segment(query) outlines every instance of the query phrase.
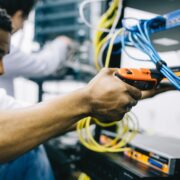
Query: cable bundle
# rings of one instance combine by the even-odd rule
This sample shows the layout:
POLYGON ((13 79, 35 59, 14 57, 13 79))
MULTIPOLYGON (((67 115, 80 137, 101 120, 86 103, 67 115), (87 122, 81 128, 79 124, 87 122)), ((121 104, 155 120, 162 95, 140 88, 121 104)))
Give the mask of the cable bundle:
MULTIPOLYGON (((121 121, 117 122, 107 123, 103 123, 103 120, 98 120, 94 118, 89 117, 85 118, 78 122, 77 127, 77 132, 79 136, 80 142, 87 148, 93 151, 100 152, 120 152, 130 150, 130 149, 125 147, 126 144, 132 140, 138 131, 138 124, 136 116, 132 113, 128 113, 121 121), (90 125, 92 121, 97 125, 104 128, 106 127, 117 126, 117 133, 115 138, 109 142, 105 144, 99 144, 94 138, 90 129, 90 125)), ((102 62, 102 55, 104 51, 108 44, 109 44, 107 55, 105 62, 105 67, 109 67, 110 59, 113 47, 114 42, 117 36, 123 33, 122 29, 116 29, 118 23, 121 15, 122 7, 122 0, 113 0, 108 10, 103 14, 97 27, 95 27, 88 22, 85 18, 83 11, 86 5, 93 2, 101 1, 103 0, 87 0, 80 4, 80 16, 87 26, 96 30, 94 41, 95 55, 95 64, 97 69, 100 70, 101 67, 103 67, 102 62)))
MULTIPOLYGON (((99 23, 98 28, 110 28, 105 31, 96 31, 94 39, 95 57, 95 64, 97 69, 99 70, 101 66, 102 67, 103 67, 102 62, 102 55, 107 44, 113 36, 113 35, 116 31, 116 28, 121 15, 122 7, 122 1, 120 0, 114 0, 109 8, 104 14, 101 18, 99 23)), ((106 67, 110 65, 107 62, 106 67)))
MULTIPOLYGON (((106 48, 108 48, 107 53, 105 60, 105 67, 109 67, 110 61, 111 56, 116 39, 121 43, 122 49, 128 56, 135 60, 142 61, 151 61, 155 64, 157 69, 180 91, 180 77, 177 77, 160 57, 151 42, 150 36, 152 32, 151 25, 152 27, 154 23, 158 24, 165 17, 159 17, 149 20, 140 20, 133 18, 127 18, 123 20, 123 28, 116 29, 121 15, 122 7, 122 0, 113 0, 110 6, 107 11, 103 14, 97 27, 90 24, 86 19, 83 12, 85 6, 88 4, 94 2, 103 1, 105 0, 85 0, 80 6, 80 15, 85 24, 90 27, 96 30, 94 41, 95 55, 95 64, 98 71, 103 65, 102 58, 103 60, 103 54, 106 48), (149 56, 150 60, 146 60, 138 59, 132 56, 126 51, 125 46, 127 45, 133 46, 135 47, 149 56), (137 24, 135 26, 127 27, 125 23, 129 19, 137 20, 137 24)), ((77 131, 80 140, 83 145, 89 149, 98 152, 120 152, 129 150, 129 148, 125 148, 126 144, 131 141, 138 131, 138 121, 133 113, 127 113, 122 121, 106 124, 108 123, 102 123, 102 121, 89 117, 86 118, 78 122, 77 127, 77 131), (118 130, 115 138, 109 142, 105 144, 99 144, 94 138, 90 129, 90 125, 93 120, 98 126, 104 127, 108 127, 116 125, 118 130)), ((119 52, 119 55, 121 52, 121 48, 119 52)))
POLYGON ((103 66, 101 62, 102 59, 103 47, 107 47, 106 46, 108 42, 112 37, 116 30, 116 28, 120 18, 122 10, 122 0, 113 0, 107 11, 103 14, 101 18, 97 27, 94 27, 96 26, 90 24, 86 19, 84 15, 84 9, 86 5, 91 3, 94 2, 103 1, 107 1, 105 0, 85 0, 87 1, 83 1, 80 6, 80 15, 85 24, 91 28, 96 30, 94 38, 94 40, 95 56, 94 61, 97 69, 100 70, 103 66))
MULTIPOLYGON (((176 76, 172 71, 161 58, 153 46, 151 42, 150 36, 150 32, 152 23, 153 23, 161 17, 149 20, 138 20, 138 22, 136 26, 128 27, 127 28, 125 23, 129 18, 125 19, 124 22, 124 27, 125 29, 122 36, 122 44, 123 50, 127 53, 128 57, 130 55, 126 52, 125 47, 126 44, 133 46, 140 50, 149 56, 150 60, 155 64, 157 69, 176 87, 176 89, 180 90, 180 77, 176 76)), ((132 57, 133 59, 137 60, 139 59, 136 59, 132 57)))
POLYGON ((84 146, 93 151, 100 152, 121 152, 130 150, 130 149, 125 147, 135 136, 138 131, 139 127, 138 126, 138 122, 136 116, 132 113, 127 113, 123 119, 124 120, 118 121, 120 122, 115 122, 107 124, 108 123, 102 123, 102 121, 89 117, 84 119, 80 121, 79 122, 77 126, 77 131, 81 142, 84 146), (92 121, 93 121, 98 125, 101 127, 105 128, 106 127, 110 127, 116 125, 117 129, 117 132, 116 137, 105 144, 99 144, 94 138, 90 129, 91 120, 92 121))

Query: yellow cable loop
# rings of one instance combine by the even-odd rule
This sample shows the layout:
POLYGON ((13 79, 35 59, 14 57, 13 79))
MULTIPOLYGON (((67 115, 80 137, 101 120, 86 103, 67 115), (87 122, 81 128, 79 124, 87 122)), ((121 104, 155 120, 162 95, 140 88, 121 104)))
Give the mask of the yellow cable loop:
POLYGON ((99 119, 94 118, 92 119, 96 122, 95 123, 102 127, 109 127, 113 126, 117 124, 116 122, 106 123, 104 123, 100 121, 97 120, 99 119))
MULTIPOLYGON (((129 143, 134 137, 138 131, 138 123, 134 123, 134 119, 137 120, 134 114, 132 113, 127 113, 123 119, 119 122, 104 123, 103 121, 99 121, 98 119, 89 117, 85 118, 81 120, 77 123, 77 131, 79 138, 80 142, 87 148, 93 151, 100 152, 119 152, 128 151, 132 149, 125 147, 127 143, 129 143), (118 128, 116 137, 105 144, 99 144, 94 138, 90 129, 91 120, 92 121, 93 121, 98 125, 105 128, 106 127, 117 126, 117 129, 118 128)), ((101 38, 103 34, 103 32, 97 31, 95 35, 94 43, 95 51, 95 64, 98 70, 100 67, 98 61, 98 56, 100 51, 103 46, 108 41, 110 41, 105 62, 105 67, 109 67, 110 60, 113 48, 113 45, 115 40, 117 36, 121 35, 123 29, 121 28, 113 34, 108 34, 103 38, 101 38)), ((106 12, 101 18, 99 23, 98 28, 111 28, 116 17, 117 13, 117 9, 119 4, 119 0, 114 0, 109 8, 106 12)))
POLYGON ((110 141, 110 142, 105 145, 107 146, 111 146, 117 144, 117 143, 124 135, 127 131, 128 130, 126 124, 125 126, 123 119, 121 122, 120 120, 120 125, 116 127, 120 127, 119 128, 121 127, 121 132, 117 134, 116 138, 110 141))
MULTIPOLYGON (((122 133, 118 134, 118 140, 117 139, 117 137, 109 143, 104 145, 102 145, 97 142, 96 142, 91 133, 90 128, 89 130, 91 118, 89 117, 88 119, 84 119, 78 123, 77 130, 80 137, 80 140, 83 145, 89 149, 98 152, 119 152, 131 150, 128 148, 123 147, 134 137, 134 134, 130 133, 130 135, 128 134, 130 129, 129 130, 129 126, 124 122, 122 124, 124 123, 124 127, 122 129, 122 133), (120 141, 119 143, 115 143, 118 142, 116 141, 120 141), (84 128, 86 129, 83 129, 84 128)), ((127 124, 130 119, 126 116, 128 116, 127 114, 123 121, 127 121, 127 124)), ((134 127, 134 124, 133 125, 134 127)))
MULTIPOLYGON (((111 36, 110 34, 106 36, 95 45, 96 49, 95 47, 95 56, 94 60, 96 67, 97 70, 100 70, 100 67, 98 63, 99 63, 98 60, 98 56, 100 51, 102 47, 108 40, 112 38, 112 34, 111 36)), ((110 27, 111 26, 113 21, 112 20, 108 22, 107 27, 110 27)))

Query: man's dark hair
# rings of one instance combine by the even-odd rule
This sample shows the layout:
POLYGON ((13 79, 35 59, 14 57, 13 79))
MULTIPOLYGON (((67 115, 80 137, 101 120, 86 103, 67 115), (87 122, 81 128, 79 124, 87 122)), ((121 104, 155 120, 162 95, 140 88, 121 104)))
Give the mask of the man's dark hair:
POLYGON ((38 0, 0 0, 0 8, 5 9, 6 9, 7 13, 11 16, 12 16, 19 10, 21 10, 23 12, 23 16, 26 17, 30 14, 29 13, 31 10, 33 6, 36 2, 38 0))
POLYGON ((12 25, 10 16, 7 14, 6 10, 0 9, 0 29, 10 32, 12 31, 12 25))

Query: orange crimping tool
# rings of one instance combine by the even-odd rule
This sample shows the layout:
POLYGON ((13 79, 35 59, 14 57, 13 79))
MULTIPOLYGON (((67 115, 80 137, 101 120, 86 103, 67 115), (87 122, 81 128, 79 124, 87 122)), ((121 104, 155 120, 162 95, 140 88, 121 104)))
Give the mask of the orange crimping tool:
MULTIPOLYGON (((142 68, 138 69, 132 68, 120 68, 116 74, 120 79, 129 84, 136 87, 141 90, 149 90, 157 87, 159 84, 161 80, 166 80, 166 79, 158 70, 142 68)), ((176 75, 179 76, 180 76, 180 67, 173 67, 175 68, 171 68, 176 75)))

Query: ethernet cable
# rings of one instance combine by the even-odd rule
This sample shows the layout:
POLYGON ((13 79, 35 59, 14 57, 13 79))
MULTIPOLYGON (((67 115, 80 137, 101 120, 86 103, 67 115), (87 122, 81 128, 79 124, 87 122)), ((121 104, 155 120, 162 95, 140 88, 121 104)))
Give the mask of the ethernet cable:
POLYGON ((108 49, 106 58, 105 63, 105 67, 109 67, 110 61, 111 56, 114 43, 115 40, 118 35, 122 34, 123 30, 122 28, 118 30, 113 36, 110 42, 109 47, 108 49))
POLYGON ((102 45, 99 47, 98 62, 101 68, 102 67, 104 66, 102 61, 103 57, 103 54, 106 48, 108 47, 108 49, 105 61, 105 67, 109 67, 110 60, 111 56, 112 53, 120 54, 121 50, 120 48, 120 52, 112 52, 112 51, 114 43, 114 42, 118 36, 121 36, 124 30, 123 28, 119 28, 121 29, 117 29, 115 33, 113 33, 115 34, 107 37, 109 37, 108 42, 106 39, 104 43, 102 40, 103 47, 102 45))
MULTIPOLYGON (((93 151, 100 152, 119 152, 128 151, 131 149, 124 146, 131 141, 134 137, 138 131, 138 124, 135 120, 134 115, 135 114, 129 113, 125 115, 125 118, 119 122, 116 122, 117 127, 119 127, 119 130, 115 138, 109 142, 105 144, 99 144, 94 138, 91 131, 90 130, 90 124, 91 120, 97 121, 95 122, 99 125, 99 121, 89 117, 88 119, 84 119, 79 122, 77 126, 77 131, 81 142, 84 146, 93 151)), ((101 121, 101 127, 108 127, 112 126, 111 122, 110 124, 102 123, 101 121)))
POLYGON ((99 61, 99 54, 101 54, 100 51, 102 52, 101 50, 108 41, 109 40, 112 38, 112 34, 116 32, 119 29, 116 29, 121 15, 122 10, 122 6, 123 0, 119 0, 117 12, 115 19, 111 19, 114 21, 112 25, 110 33, 105 37, 102 39, 96 40, 99 38, 95 36, 95 41, 96 43, 94 45, 96 50, 95 53, 95 62, 97 69, 101 69, 99 68, 103 66, 102 65, 101 61, 99 61), (100 63, 100 67, 99 65, 100 63))
MULTIPOLYGON (((94 41, 95 47, 99 47, 99 44, 102 44, 100 40, 101 37, 104 32, 107 33, 109 33, 108 36, 114 32, 118 23, 119 19, 121 15, 122 7, 122 1, 116 0, 114 0, 109 8, 106 12, 102 17, 98 26, 99 27, 96 27, 90 24, 86 19, 84 15, 84 7, 88 4, 93 2, 97 2, 100 0, 90 1, 92 0, 87 0, 82 3, 81 2, 80 9, 80 14, 81 18, 84 22, 85 24, 91 28, 96 29, 97 31, 95 35, 95 39, 94 41), (111 27, 111 29, 107 28, 110 27, 111 27)), ((95 55, 95 60, 97 60, 98 49, 100 49, 101 48, 96 48, 95 51, 96 57, 95 55)), ((95 61, 95 66, 96 64, 97 69, 100 69, 97 61, 95 61)), ((103 40, 102 38, 103 42, 110 38, 106 37, 103 40)))
POLYGON ((120 19, 122 11, 122 6, 123 0, 119 0, 118 9, 117 10, 117 14, 115 19, 111 28, 110 34, 115 33, 116 29, 120 19))
MULTIPOLYGON (((176 76, 172 71, 166 64, 164 61, 162 61, 159 55, 151 43, 150 34, 158 30, 151 29, 151 24, 155 23, 157 21, 164 21, 164 17, 156 17, 156 18, 148 20, 138 20, 134 18, 127 18, 123 20, 123 25, 124 29, 122 34, 119 36, 121 36, 121 40, 122 50, 130 57, 135 60, 147 62, 153 62, 156 66, 156 67, 179 91, 180 89, 180 77, 176 76), (150 60, 148 60, 138 59, 132 56, 126 51, 125 46, 126 45, 128 45, 136 47, 138 49, 143 52, 148 56, 149 56, 150 60), (134 19, 138 21, 137 25, 129 27, 126 26, 125 21, 129 20, 130 19, 134 19)), ((178 20, 177 20, 180 15, 180 10, 167 14, 176 17, 176 21, 174 20, 168 19, 168 21, 173 22, 169 28, 170 28, 178 26, 178 20)), ((106 41, 106 44, 101 48, 100 53, 100 57, 98 58, 99 60, 102 56, 102 52, 106 49, 105 48, 110 45, 109 41, 108 44, 106 41)), ((158 31, 166 29, 163 27, 158 31)))
POLYGON ((155 64, 157 69, 176 87, 176 89, 180 90, 180 77, 176 76, 166 64, 165 62, 161 60, 161 58, 153 46, 150 39, 150 32, 149 32, 151 28, 150 27, 151 23, 152 23, 157 20, 155 19, 151 19, 153 20, 140 20, 138 24, 134 27, 128 28, 126 28, 125 34, 126 38, 125 36, 122 40, 123 51, 126 43, 126 39, 128 39, 128 43, 130 42, 133 46, 140 50, 149 56, 151 61, 155 64), (129 35, 126 36, 126 33, 127 34, 129 35))
MULTIPOLYGON (((124 25, 124 29, 120 29, 116 30, 115 28, 117 25, 119 15, 116 11, 117 6, 117 2, 118 1, 114 0, 111 5, 107 12, 101 18, 99 26, 95 28, 97 31, 94 43, 96 51, 95 52, 96 56, 95 59, 96 67, 100 68, 99 67, 100 63, 102 65, 101 61, 99 64, 99 59, 102 59, 102 53, 108 46, 108 49, 105 61, 105 67, 109 67, 110 60, 113 49, 113 46, 116 39, 119 35, 121 37, 122 49, 130 56, 125 49, 125 45, 130 45, 135 47, 143 52, 149 56, 151 60, 156 66, 159 71, 171 82, 172 82, 175 87, 180 90, 180 78, 175 75, 167 66, 164 61, 162 61, 156 50, 154 48, 151 42, 150 37, 150 31, 149 33, 150 25, 153 20, 149 20, 137 21, 139 22, 136 26, 130 27, 130 28, 124 25), (108 19, 108 16, 111 14, 111 18, 108 19), (108 34, 102 34, 104 33, 110 33, 108 34), (103 39, 103 35, 105 35, 103 39)), ((115 122, 108 124, 102 122, 96 119, 92 119, 91 117, 86 118, 78 122, 77 129, 78 134, 81 142, 84 146, 91 150, 98 152, 120 152, 125 151, 130 149, 124 146, 133 139, 132 138, 137 134, 138 128, 134 127, 139 123, 135 123, 131 117, 131 116, 126 114, 125 118, 120 122, 123 124, 118 124, 115 122), (94 120, 96 124, 102 127, 107 127, 112 126, 116 124, 121 131, 117 134, 115 138, 109 142, 103 145, 96 142, 89 128, 91 120, 94 120), (130 126, 129 122, 131 122, 131 126, 132 131, 130 130, 130 126)), ((118 5, 118 10, 122 9, 121 8, 119 3, 118 5)), ((137 60, 143 61, 142 60, 131 57, 137 60)))
POLYGON ((130 17, 128 18, 124 18, 122 21, 123 26, 124 28, 123 32, 121 36, 121 43, 122 49, 127 56, 131 59, 136 61, 145 62, 150 62, 150 60, 148 59, 140 59, 135 57, 129 53, 126 49, 126 45, 127 45, 131 46, 132 48, 133 44, 131 42, 126 42, 126 40, 125 40, 127 32, 127 30, 130 31, 130 28, 127 27, 126 22, 126 21, 130 20, 134 20, 137 21, 138 24, 139 20, 140 19, 130 17), (125 45, 125 42, 127 43, 125 45))
MULTIPOLYGON (((79 11, 80 16, 83 21, 86 25, 92 29, 96 29, 95 30, 109 33, 110 31, 110 29, 106 28, 100 28, 96 27, 86 20, 84 13, 84 9, 86 5, 92 3, 92 2, 96 2, 107 1, 105 0, 86 0, 84 1, 80 4, 79 11)), ((113 6, 111 11, 110 12, 114 10, 113 8, 115 7, 113 6)), ((106 20, 107 15, 103 18, 106 20)), ((108 15, 110 14, 109 12, 108 15)))
MULTIPOLYGON (((136 120, 135 114, 134 116, 133 113, 129 113, 125 115, 125 117, 120 122, 104 123, 101 121, 94 118, 88 117, 78 122, 77 127, 77 132, 79 136, 80 142, 87 148, 94 151, 99 152, 121 152, 126 151, 131 149, 125 147, 125 145, 131 141, 134 137, 138 131, 138 123, 133 120, 136 120), (107 143, 103 145, 98 143, 94 138, 89 128, 92 120, 98 125, 102 127, 108 127, 116 125, 118 128, 119 126, 119 131, 115 138, 108 143, 107 143), (131 123, 131 127, 130 129, 130 125, 131 123)), ((97 28, 93 27, 86 21, 84 21, 88 26, 97 30, 94 43, 96 50, 96 60, 98 59, 98 55, 103 45, 110 41, 110 46, 109 44, 108 52, 105 64, 106 67, 109 67, 110 58, 112 51, 113 43, 117 36, 121 34, 122 33, 122 29, 116 29, 117 24, 121 14, 122 6, 122 2, 118 0, 114 0, 109 8, 105 14, 103 15, 97 28), (103 33, 109 33, 103 39, 102 37, 103 33), (118 12, 116 12, 116 9, 118 9, 118 12), (111 26, 111 29, 107 29, 108 27, 110 28, 111 26)), ((84 6, 89 3, 91 2, 87 0, 81 5, 80 12, 81 17, 85 20, 83 13, 84 6)), ((97 68, 99 65, 97 61, 95 62, 97 68)))
POLYGON ((118 4, 118 0, 114 0, 111 5, 107 11, 102 17, 98 26, 99 27, 107 27, 105 22, 109 22, 108 26, 111 27, 109 34, 108 34, 104 36, 106 37, 102 38, 103 33, 101 32, 96 31, 94 39, 95 55, 94 61, 95 61, 96 68, 99 70, 100 68, 98 62, 98 58, 99 50, 100 50, 102 45, 109 39, 110 39, 113 32, 114 32, 118 22, 118 20, 121 14, 122 13, 118 11, 121 11, 122 7, 121 0, 120 0, 118 4), (119 5, 117 13, 116 12, 117 6, 119 5), (114 11, 114 15, 113 13, 114 11))
MULTIPOLYGON (((97 47, 100 41, 101 35, 104 33, 110 33, 112 30, 109 29, 113 23, 116 16, 115 11, 117 7, 118 3, 118 0, 114 0, 109 8, 103 16, 101 18, 98 27, 96 27, 88 22, 85 17, 84 13, 84 9, 86 5, 91 3, 93 2, 104 1, 102 0, 85 0, 87 1, 83 1, 80 5, 79 13, 81 18, 87 26, 91 28, 96 30, 97 31, 95 35, 94 41, 95 47, 97 47), (110 17, 112 18, 109 18, 110 17)), ((95 61, 96 68, 99 70, 100 69, 98 63, 95 61)), ((95 54, 98 54, 97 50, 95 50, 95 54)), ((96 60, 97 58, 95 57, 94 59, 96 60)))

